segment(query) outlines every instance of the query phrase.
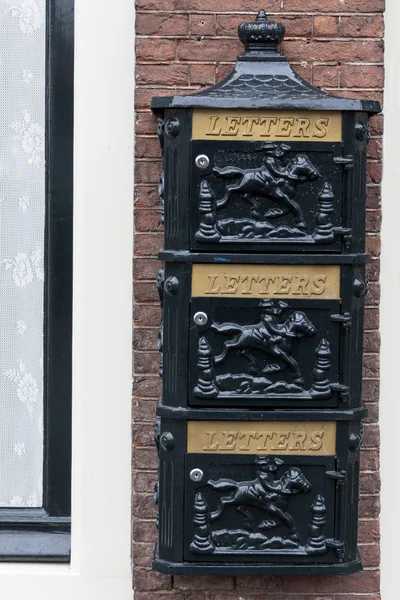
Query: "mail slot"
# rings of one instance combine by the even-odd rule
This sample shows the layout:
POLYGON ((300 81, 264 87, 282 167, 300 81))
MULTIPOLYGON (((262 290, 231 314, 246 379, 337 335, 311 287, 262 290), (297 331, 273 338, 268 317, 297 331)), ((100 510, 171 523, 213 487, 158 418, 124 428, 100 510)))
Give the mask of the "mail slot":
POLYGON ((348 574, 363 568, 357 550, 357 525, 362 418, 366 416, 361 393, 365 296, 369 288, 365 270, 370 258, 365 249, 366 148, 369 137, 368 116, 381 110, 378 101, 333 97, 310 85, 294 72, 278 48, 284 36, 284 25, 270 21, 261 10, 254 22, 239 25, 239 36, 245 47, 232 73, 216 86, 188 96, 154 97, 150 106, 157 117, 163 165, 158 194, 163 205, 164 247, 158 258, 165 264, 158 270, 157 285, 162 311, 158 342, 163 386, 155 429, 155 440, 159 455, 159 476, 155 490, 159 533, 153 568, 168 574, 348 574))

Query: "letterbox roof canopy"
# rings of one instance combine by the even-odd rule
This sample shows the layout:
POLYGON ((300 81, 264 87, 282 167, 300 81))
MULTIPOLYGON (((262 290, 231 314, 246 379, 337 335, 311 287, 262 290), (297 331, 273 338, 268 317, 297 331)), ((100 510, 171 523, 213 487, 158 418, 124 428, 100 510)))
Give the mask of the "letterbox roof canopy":
POLYGON ((311 85, 293 71, 286 58, 279 53, 278 47, 284 38, 285 25, 268 20, 264 10, 260 10, 255 21, 241 24, 238 29, 239 37, 245 47, 245 51, 237 60, 234 71, 218 84, 194 94, 183 96, 153 97, 150 107, 155 111, 168 108, 179 108, 262 109, 360 111, 371 113, 380 112, 381 108, 379 101, 342 98, 330 95, 311 85))

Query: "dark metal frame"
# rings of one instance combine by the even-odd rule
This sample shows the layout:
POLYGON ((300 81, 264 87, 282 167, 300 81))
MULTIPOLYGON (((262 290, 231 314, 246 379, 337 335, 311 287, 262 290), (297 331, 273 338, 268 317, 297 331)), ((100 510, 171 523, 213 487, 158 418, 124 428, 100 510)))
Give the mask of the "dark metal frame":
POLYGON ((72 253, 73 173, 73 84, 74 0, 47 0, 46 31, 47 46, 46 105, 46 193, 45 256, 44 345, 44 449, 43 509, 0 509, 0 561, 69 561, 70 553, 71 476, 71 379, 72 357, 72 253))

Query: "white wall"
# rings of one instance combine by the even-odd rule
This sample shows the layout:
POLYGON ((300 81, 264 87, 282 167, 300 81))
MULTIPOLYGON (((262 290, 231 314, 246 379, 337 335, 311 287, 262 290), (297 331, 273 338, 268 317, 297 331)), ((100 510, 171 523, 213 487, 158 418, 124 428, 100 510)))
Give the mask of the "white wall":
POLYGON ((40 565, 8 564, 0 565, 0 588, 2 597, 17 600, 127 600, 132 598, 130 559, 131 451, 131 373, 132 287, 131 265, 132 249, 133 163, 134 1, 118 0, 117 4, 104 0, 76 0, 75 151, 74 304, 73 381, 73 458, 72 565, 40 565))
POLYGON ((386 19, 385 56, 386 77, 384 110, 385 120, 384 149, 382 258, 381 283, 382 287, 381 318, 382 347, 381 352, 381 389, 380 412, 381 438, 382 500, 381 526, 382 530, 382 581, 381 588, 383 600, 397 600, 400 596, 399 561, 398 541, 400 537, 399 503, 400 495, 399 459, 400 391, 399 383, 400 363, 400 346, 400 177, 400 47, 399 42, 400 20, 400 0, 387 0, 386 19))

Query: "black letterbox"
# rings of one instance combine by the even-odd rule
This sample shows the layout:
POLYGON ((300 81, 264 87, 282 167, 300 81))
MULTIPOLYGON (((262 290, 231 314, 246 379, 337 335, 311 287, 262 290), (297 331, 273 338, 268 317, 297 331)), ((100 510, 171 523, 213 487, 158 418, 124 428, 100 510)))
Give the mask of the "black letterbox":
POLYGON ((159 537, 153 565, 157 571, 174 574, 270 574, 348 574, 363 568, 357 552, 357 523, 359 479, 359 452, 362 439, 361 419, 367 414, 361 400, 364 300, 367 289, 365 266, 370 257, 365 252, 366 148, 369 136, 368 115, 380 111, 379 102, 332 97, 313 87, 297 75, 277 49, 285 34, 283 25, 269 21, 261 10, 255 22, 239 26, 239 37, 246 47, 233 72, 221 83, 195 95, 152 99, 164 163, 159 192, 164 206, 165 246, 159 257, 166 265, 159 271, 157 284, 163 313, 159 336, 160 366, 163 388, 155 431, 160 461, 159 479, 154 496, 159 505, 159 537))

